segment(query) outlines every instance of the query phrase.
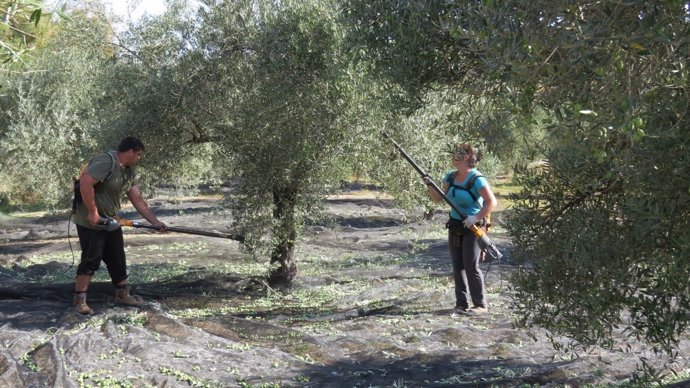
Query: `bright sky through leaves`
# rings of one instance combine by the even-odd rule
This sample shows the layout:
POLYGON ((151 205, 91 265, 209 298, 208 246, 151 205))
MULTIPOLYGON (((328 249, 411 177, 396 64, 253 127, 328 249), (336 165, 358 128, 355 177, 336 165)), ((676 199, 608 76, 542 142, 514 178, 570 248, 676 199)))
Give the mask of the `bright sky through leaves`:
POLYGON ((164 0, 102 0, 112 11, 114 13, 123 18, 135 20, 147 14, 152 16, 161 14, 165 9, 165 4, 164 0))

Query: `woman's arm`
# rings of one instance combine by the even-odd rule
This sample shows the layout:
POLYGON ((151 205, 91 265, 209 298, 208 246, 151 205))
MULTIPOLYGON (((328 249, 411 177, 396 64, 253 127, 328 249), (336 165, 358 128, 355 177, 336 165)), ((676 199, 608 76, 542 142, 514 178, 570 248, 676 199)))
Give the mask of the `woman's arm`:
MULTIPOLYGON (((443 199, 441 195, 436 191, 430 183, 425 182, 427 186, 428 192, 433 202, 438 203, 442 201, 443 201, 443 199)), ((441 188, 444 193, 447 193, 449 187, 448 183, 444 181, 442 186, 441 188)))
POLYGON ((487 185, 482 188, 479 192, 484 201, 481 209, 475 216, 478 221, 489 215, 497 205, 497 201, 493 192, 487 182, 487 185))

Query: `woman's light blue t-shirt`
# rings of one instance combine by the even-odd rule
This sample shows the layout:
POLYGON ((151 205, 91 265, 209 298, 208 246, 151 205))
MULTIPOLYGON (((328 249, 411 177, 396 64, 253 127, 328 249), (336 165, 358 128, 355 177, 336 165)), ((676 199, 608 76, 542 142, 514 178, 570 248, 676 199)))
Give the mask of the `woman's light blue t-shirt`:
MULTIPOLYGON (((480 212, 483 205, 483 199, 479 193, 481 189, 488 185, 488 181, 482 176, 476 178, 473 185, 470 189, 477 199, 476 202, 467 191, 460 188, 452 186, 451 176, 456 170, 451 170, 444 176, 444 180, 449 186, 448 192, 446 193, 448 197, 460 210, 465 216, 474 215, 480 212)), ((475 169, 471 169, 464 181, 454 184, 457 186, 464 187, 474 175, 481 174, 475 169)), ((458 220, 462 218, 453 208, 450 213, 451 217, 458 220)))

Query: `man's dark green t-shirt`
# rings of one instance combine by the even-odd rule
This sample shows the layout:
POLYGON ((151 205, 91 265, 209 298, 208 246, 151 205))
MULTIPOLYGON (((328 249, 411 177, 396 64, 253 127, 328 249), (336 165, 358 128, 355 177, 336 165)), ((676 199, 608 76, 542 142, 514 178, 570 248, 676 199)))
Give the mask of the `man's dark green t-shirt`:
MULTIPOLYGON (((96 207, 100 215, 108 217, 114 217, 121 208, 121 203, 123 197, 135 183, 135 172, 133 167, 123 167, 117 162, 116 151, 107 152, 96 155, 89 163, 85 173, 90 175, 100 182, 94 185, 96 207)), ((88 210, 84 204, 80 203, 77 207, 74 220, 74 223, 78 225, 91 228, 88 219, 88 210)))

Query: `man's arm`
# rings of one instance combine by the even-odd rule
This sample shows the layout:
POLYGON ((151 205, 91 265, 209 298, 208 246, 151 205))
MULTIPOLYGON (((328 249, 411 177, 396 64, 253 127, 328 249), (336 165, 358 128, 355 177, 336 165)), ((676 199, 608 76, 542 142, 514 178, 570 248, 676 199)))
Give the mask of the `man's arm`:
POLYGON ((143 198, 141 194, 140 190, 138 186, 132 186, 127 193, 128 198, 136 210, 151 224, 155 226, 160 227, 163 232, 166 228, 165 223, 161 222, 154 214, 149 207, 147 203, 143 198))
POLYGON ((79 182, 80 186, 80 191, 84 204, 88 211, 88 220, 91 225, 95 226, 98 221, 100 217, 95 200, 95 194, 94 185, 100 182, 97 179, 87 173, 85 173, 81 178, 79 182))

